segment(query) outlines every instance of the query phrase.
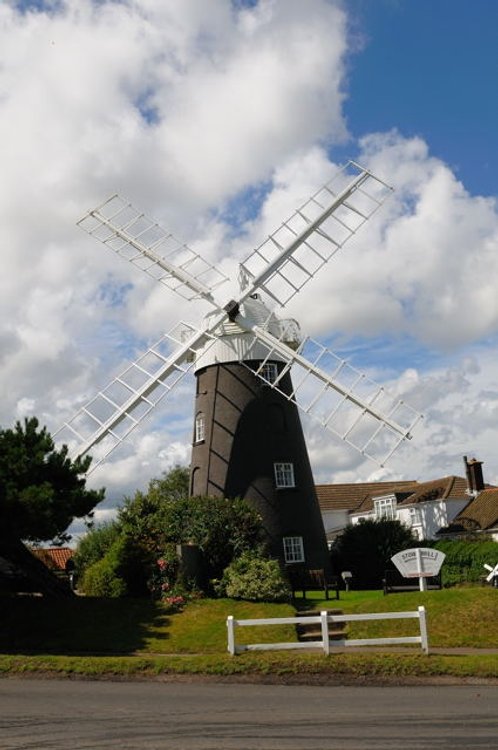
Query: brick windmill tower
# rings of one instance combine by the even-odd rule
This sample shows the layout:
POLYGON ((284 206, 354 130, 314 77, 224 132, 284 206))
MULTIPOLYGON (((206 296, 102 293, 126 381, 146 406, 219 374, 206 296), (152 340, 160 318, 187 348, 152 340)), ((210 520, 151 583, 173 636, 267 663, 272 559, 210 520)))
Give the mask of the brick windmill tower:
POLYGON ((382 388, 315 341, 301 335, 297 322, 276 315, 311 280, 384 201, 391 189, 367 170, 350 161, 332 181, 319 190, 240 264, 240 289, 236 298, 218 301, 214 293, 225 280, 221 273, 117 195, 84 216, 78 224, 90 234, 172 290, 191 301, 201 298, 213 308, 198 327, 183 324, 171 331, 117 377, 63 427, 70 430, 72 455, 82 455, 95 447, 96 466, 166 397, 170 398, 175 385, 188 371, 196 372, 195 417, 191 472, 191 494, 246 498, 261 514, 272 554, 288 564, 304 563, 311 568, 328 568, 328 551, 298 409, 359 451, 382 464, 410 433, 420 416, 405 403, 391 399, 382 388))

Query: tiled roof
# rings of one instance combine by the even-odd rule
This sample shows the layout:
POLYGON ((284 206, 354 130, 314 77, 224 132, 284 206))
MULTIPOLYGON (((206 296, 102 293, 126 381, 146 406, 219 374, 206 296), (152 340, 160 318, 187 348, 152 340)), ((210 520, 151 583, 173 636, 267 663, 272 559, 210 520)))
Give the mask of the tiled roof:
POLYGON ((446 499, 465 498, 467 495, 467 483, 466 479, 456 476, 448 476, 443 478, 420 483, 415 491, 401 503, 397 505, 403 504, 407 505, 439 499, 446 499))
POLYGON ((405 492, 418 484, 412 481, 392 481, 390 482, 374 482, 350 484, 338 484, 316 485, 316 491, 320 507, 322 511, 340 510, 356 511, 373 493, 378 495, 391 493, 395 491, 405 492))
POLYGON ((60 570, 65 571, 67 563, 74 555, 74 550, 64 547, 56 547, 52 548, 31 548, 31 552, 51 570, 60 570))
POLYGON ((392 494, 396 496, 398 506, 407 505, 441 499, 466 498, 467 484, 466 479, 456 476, 449 476, 425 482, 409 481, 374 482, 366 483, 348 484, 316 485, 316 491, 321 511, 342 510, 347 510, 351 512, 367 513, 373 510, 375 498, 392 494))
POLYGON ((493 528, 498 526, 498 488, 486 488, 470 501, 464 509, 453 519, 452 528, 457 531, 457 527, 468 530, 484 530, 493 528))

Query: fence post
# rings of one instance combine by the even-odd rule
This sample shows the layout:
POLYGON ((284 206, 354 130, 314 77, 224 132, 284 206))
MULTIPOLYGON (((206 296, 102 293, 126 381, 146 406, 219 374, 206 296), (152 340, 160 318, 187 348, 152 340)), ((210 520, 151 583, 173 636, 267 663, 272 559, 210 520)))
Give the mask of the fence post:
POLYGON ((235 641, 235 625, 233 616, 228 616, 227 619, 228 643, 228 649, 229 653, 233 656, 236 652, 235 641))
POLYGON ((426 611, 424 606, 419 606, 418 608, 420 625, 421 641, 421 645, 423 650, 427 655, 429 652, 428 635, 427 630, 426 615, 426 611))
POLYGON ((323 650, 325 655, 329 655, 330 653, 329 633, 328 622, 328 611, 320 611, 321 626, 321 630, 323 645, 323 650))

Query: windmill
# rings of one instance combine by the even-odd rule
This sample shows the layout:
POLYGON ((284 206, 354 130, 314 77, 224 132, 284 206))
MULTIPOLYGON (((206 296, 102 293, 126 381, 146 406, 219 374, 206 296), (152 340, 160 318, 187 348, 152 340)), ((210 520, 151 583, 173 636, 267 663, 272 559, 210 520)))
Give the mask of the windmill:
POLYGON ((203 300, 212 308, 200 326, 180 323, 126 369, 63 426, 73 458, 92 450, 95 468, 164 399, 169 397, 180 380, 192 370, 197 378, 191 472, 191 494, 246 498, 261 514, 272 553, 286 563, 305 563, 310 568, 328 568, 328 552, 298 408, 338 437, 382 465, 402 441, 409 438, 420 415, 408 405, 389 396, 384 389, 317 342, 302 335, 296 320, 279 318, 274 310, 286 306, 383 203, 392 189, 372 173, 351 161, 337 175, 299 208, 239 266, 239 293, 235 298, 219 301, 219 287, 226 279, 220 271, 116 194, 77 222, 88 233, 170 289, 190 301, 203 300))

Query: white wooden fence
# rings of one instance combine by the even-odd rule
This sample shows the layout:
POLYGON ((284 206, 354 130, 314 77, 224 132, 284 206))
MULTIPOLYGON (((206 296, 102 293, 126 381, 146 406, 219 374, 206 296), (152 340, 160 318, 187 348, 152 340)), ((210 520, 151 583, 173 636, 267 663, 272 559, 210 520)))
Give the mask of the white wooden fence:
POLYGON ((425 607, 419 606, 417 611, 379 613, 367 614, 349 614, 333 615, 326 611, 322 611, 319 615, 276 618, 236 620, 233 616, 227 616, 228 644, 228 652, 233 655, 246 651, 264 650, 305 649, 315 648, 323 650, 324 654, 330 654, 331 647, 352 647, 382 645, 419 644, 424 652, 428 655, 429 651, 425 607), (398 619, 419 619, 420 635, 414 636, 380 638, 329 640, 329 624, 340 623, 354 621, 398 619), (302 642, 276 643, 261 643, 246 645, 236 645, 235 627, 242 627, 264 625, 285 625, 288 624, 320 624, 321 630, 321 640, 302 642))

